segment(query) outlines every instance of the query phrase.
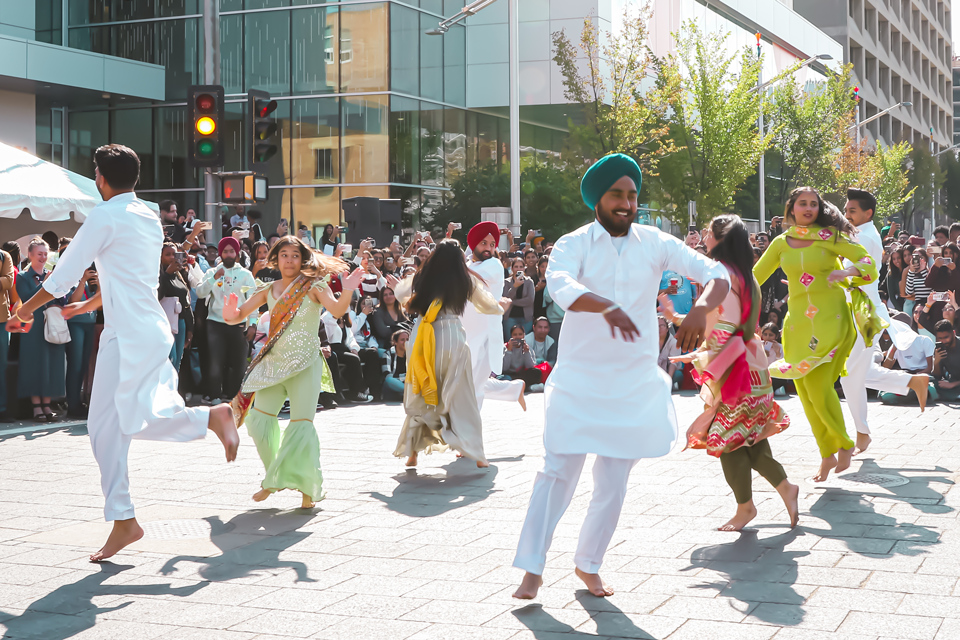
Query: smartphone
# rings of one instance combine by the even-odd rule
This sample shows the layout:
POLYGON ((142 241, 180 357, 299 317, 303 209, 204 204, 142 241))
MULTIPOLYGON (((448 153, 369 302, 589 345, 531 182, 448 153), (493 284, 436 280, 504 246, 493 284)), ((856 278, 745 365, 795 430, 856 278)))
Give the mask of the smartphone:
POLYGON ((454 223, 454 229, 458 230, 462 229, 462 223, 454 223))
POLYGON ((515 273, 515 278, 519 278, 523 275, 523 271, 521 270, 517 270, 515 273))
POLYGON ((343 249, 343 254, 350 253, 354 250, 353 249, 352 244, 347 244, 345 243, 341 245, 343 249))
POLYGON ((942 251, 941 247, 937 246, 930 246, 927 250, 928 254, 935 256, 940 256, 942 252, 942 251))
POLYGON ((697 232, 698 234, 698 229, 696 225, 688 225, 688 234, 690 233, 697 232))
POLYGON ((249 230, 244 229, 244 230, 239 231, 239 237, 242 238, 249 238, 249 230))
POLYGON ((930 295, 933 301, 949 301, 949 296, 947 292, 934 292, 930 295))
POLYGON ((394 235, 393 237, 393 241, 391 242, 399 244, 400 240, 400 236, 398 235, 394 235))
POLYGON ((946 265, 948 264, 952 264, 952 260, 953 259, 944 257, 943 259, 942 257, 942 263, 946 265))
POLYGON ((415 262, 414 258, 410 257, 403 257, 400 261, 401 265, 406 266, 410 266, 415 265, 415 262))
POLYGON ((912 256, 912 265, 915 266, 919 266, 920 264, 920 254, 915 252, 912 256))
POLYGON ((186 258, 186 253, 184 252, 175 252, 175 259, 178 263, 182 265, 184 262, 186 258))

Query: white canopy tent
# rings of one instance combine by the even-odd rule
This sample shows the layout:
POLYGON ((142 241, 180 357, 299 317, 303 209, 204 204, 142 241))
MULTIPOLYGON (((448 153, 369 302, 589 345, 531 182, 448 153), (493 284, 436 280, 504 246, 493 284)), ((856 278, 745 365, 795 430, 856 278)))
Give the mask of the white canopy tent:
MULTIPOLYGON (((0 143, 0 235, 2 240, 17 239, 24 249, 31 238, 48 229, 56 231, 59 235, 74 233, 78 225, 84 221, 89 213, 102 199, 93 180, 41 159, 25 151, 0 143), (49 223, 44 225, 37 225, 34 221, 49 223)), ((146 202, 152 209, 159 212, 158 206, 151 202, 146 202)))

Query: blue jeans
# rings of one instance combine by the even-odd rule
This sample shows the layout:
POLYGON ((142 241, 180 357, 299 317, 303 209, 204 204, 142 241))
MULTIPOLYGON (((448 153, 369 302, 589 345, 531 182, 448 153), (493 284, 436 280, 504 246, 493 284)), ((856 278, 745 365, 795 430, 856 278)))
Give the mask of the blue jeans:
POLYGON ((179 373, 180 366, 183 354, 186 334, 185 324, 185 320, 179 318, 178 333, 174 335, 175 341, 170 354, 170 359, 175 369, 179 373))
POLYGON ((529 334, 532 330, 532 321, 527 321, 521 318, 517 318, 503 317, 503 333, 505 343, 510 337, 510 332, 513 326, 518 325, 522 326, 524 331, 524 335, 529 334))
POLYGON ((0 413, 5 412, 7 408, 7 389, 6 374, 8 362, 9 338, 9 333, 0 325, 0 413))
POLYGON ((89 322, 68 322, 68 327, 71 339, 66 345, 66 393, 69 411, 74 412, 80 411, 82 407, 82 385, 88 369, 94 338, 95 323, 89 322))
POLYGON ((391 375, 386 377, 383 383, 382 394, 382 399, 385 401, 402 401, 404 392, 404 382, 391 375))

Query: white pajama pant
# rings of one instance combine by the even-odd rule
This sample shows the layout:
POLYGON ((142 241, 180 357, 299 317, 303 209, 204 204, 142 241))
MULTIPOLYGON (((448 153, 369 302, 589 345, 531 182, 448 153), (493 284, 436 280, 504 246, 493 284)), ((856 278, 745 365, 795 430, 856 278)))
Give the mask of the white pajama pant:
POLYGON ((88 419, 88 430, 94 455, 101 472, 101 487, 105 498, 104 515, 106 521, 123 520, 135 517, 134 509, 129 490, 128 455, 130 444, 133 439, 165 441, 187 441, 205 438, 209 415, 209 408, 182 408, 171 417, 152 421, 140 432, 128 435, 122 432, 114 394, 120 383, 120 355, 117 339, 112 339, 100 345, 94 377, 88 419))
POLYGON ((472 364, 472 370, 478 406, 481 410, 485 398, 502 401, 516 402, 523 392, 524 384, 522 380, 499 380, 491 377, 489 349, 490 341, 487 337, 476 351, 476 358, 471 350, 472 364))
MULTIPOLYGON (((587 454, 558 454, 547 451, 544 457, 544 468, 536 477, 527 514, 523 525, 513 566, 536 575, 543 575, 547 555, 555 529, 573 497, 587 454)), ((597 456, 593 468, 594 490, 581 531, 574 559, 575 566, 585 573, 598 573, 608 546, 616 529, 625 497, 629 475, 638 460, 597 456)))
POLYGON ((878 391, 895 393, 899 395, 907 395, 909 391, 908 384, 913 376, 907 372, 883 368, 876 362, 875 355, 880 351, 878 347, 867 347, 858 331, 856 342, 851 352, 846 365, 848 375, 841 378, 841 384, 848 407, 851 413, 858 433, 871 434, 867 421, 868 407, 866 389, 870 388, 878 391))

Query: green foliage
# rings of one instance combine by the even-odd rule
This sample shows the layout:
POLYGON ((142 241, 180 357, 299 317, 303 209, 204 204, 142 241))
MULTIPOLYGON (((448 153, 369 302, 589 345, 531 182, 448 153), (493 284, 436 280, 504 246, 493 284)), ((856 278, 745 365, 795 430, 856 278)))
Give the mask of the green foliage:
MULTIPOLYGON (((594 215, 582 202, 579 191, 580 169, 553 162, 545 163, 532 163, 523 167, 521 174, 521 204, 523 230, 540 229, 547 240, 554 241, 564 234, 592 220, 594 215)), ((428 229, 445 229, 448 222, 460 222, 463 227, 457 238, 464 242, 467 230, 481 220, 481 207, 508 207, 510 203, 509 169, 498 172, 493 164, 467 171, 453 182, 444 202, 423 226, 428 229)))
POLYGON ((934 158, 926 147, 921 146, 916 148, 909 154, 910 166, 908 173, 909 185, 914 191, 913 197, 904 211, 904 223, 914 218, 919 214, 929 216, 929 213, 934 206, 934 196, 944 184, 946 177, 945 172, 941 169, 938 159, 934 158))
POLYGON ((955 151, 950 151, 940 156, 941 168, 945 176, 944 187, 944 202, 943 207, 946 214, 953 220, 960 220, 960 161, 957 156, 955 151))
POLYGON ((678 225, 687 225, 687 202, 697 201, 698 226, 715 216, 727 211, 733 206, 735 194, 748 177, 755 173, 761 155, 769 145, 771 136, 760 136, 756 124, 764 104, 764 97, 755 90, 762 64, 748 48, 733 54, 726 53, 728 34, 710 33, 704 34, 695 22, 689 21, 683 24, 680 34, 674 34, 677 52, 657 61, 657 91, 664 96, 675 96, 668 117, 670 134, 682 148, 662 161, 656 183, 663 200, 673 205, 671 217, 678 225))
POLYGON ((797 186, 811 185, 822 189, 831 187, 835 179, 836 150, 844 146, 844 136, 849 125, 855 104, 850 87, 852 65, 846 65, 838 75, 831 75, 823 82, 809 83, 803 88, 790 76, 776 83, 767 114, 773 130, 772 145, 779 153, 781 179, 777 192, 768 192, 768 199, 784 204, 790 191, 797 186))

